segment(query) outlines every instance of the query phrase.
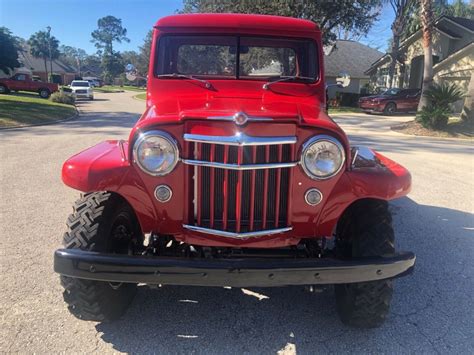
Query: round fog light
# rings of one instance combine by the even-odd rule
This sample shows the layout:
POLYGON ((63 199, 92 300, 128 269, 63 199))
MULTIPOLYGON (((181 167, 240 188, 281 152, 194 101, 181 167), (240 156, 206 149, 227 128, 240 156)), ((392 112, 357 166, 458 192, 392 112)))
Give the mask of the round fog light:
POLYGON ((305 194, 305 202, 312 206, 318 205, 322 200, 323 198, 322 193, 317 189, 313 188, 308 190, 307 191, 305 194))
POLYGON ((167 202, 171 199, 172 195, 172 190, 166 185, 160 185, 156 187, 155 192, 155 196, 157 200, 163 203, 167 202))

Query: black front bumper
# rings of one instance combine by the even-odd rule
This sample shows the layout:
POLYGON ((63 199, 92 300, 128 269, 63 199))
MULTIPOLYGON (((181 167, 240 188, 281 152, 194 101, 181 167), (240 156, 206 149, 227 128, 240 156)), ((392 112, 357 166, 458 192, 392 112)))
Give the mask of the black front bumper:
POLYGON ((305 258, 292 259, 246 258, 210 259, 137 256, 98 253, 74 249, 60 249, 55 252, 54 259, 54 270, 58 273, 66 276, 99 281, 175 285, 212 286, 251 287, 265 287, 295 285, 335 284, 361 282, 395 278, 409 274, 413 270, 416 257, 413 253, 407 252, 396 253, 388 256, 343 260, 328 258, 315 259, 305 258))

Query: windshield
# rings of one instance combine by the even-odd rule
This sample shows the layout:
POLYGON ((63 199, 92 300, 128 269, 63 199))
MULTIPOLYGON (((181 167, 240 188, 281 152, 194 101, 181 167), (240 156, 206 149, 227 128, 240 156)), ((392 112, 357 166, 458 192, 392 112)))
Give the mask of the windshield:
POLYGON ((382 93, 382 95, 391 96, 397 95, 400 91, 400 89, 396 88, 391 88, 393 89, 389 89, 382 93))
POLYGON ((89 87, 89 82, 85 81, 81 81, 83 82, 73 82, 72 81, 71 86, 76 87, 89 87))
POLYGON ((160 39, 158 49, 158 59, 154 74, 159 75, 173 74, 236 79, 260 79, 264 80, 272 77, 291 76, 311 77, 317 80, 317 59, 315 42, 309 40, 276 38, 224 36, 205 36, 201 35, 177 36, 166 35, 160 39))

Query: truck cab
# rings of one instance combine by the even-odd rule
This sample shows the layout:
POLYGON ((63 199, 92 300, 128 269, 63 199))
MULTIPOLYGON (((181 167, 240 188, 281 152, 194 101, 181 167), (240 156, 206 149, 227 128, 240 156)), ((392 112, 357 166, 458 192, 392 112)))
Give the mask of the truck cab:
POLYGON ((122 315, 138 283, 169 285, 251 287, 336 285, 336 301, 341 319, 348 324, 364 327, 380 326, 387 316, 392 292, 392 279, 412 272, 415 260, 413 253, 395 251, 393 230, 387 201, 406 195, 412 186, 409 172, 399 164, 367 147, 351 146, 343 130, 327 115, 321 31, 315 23, 305 20, 273 16, 230 14, 193 14, 169 16, 159 20, 154 27, 149 70, 146 109, 126 140, 103 142, 72 157, 63 164, 62 177, 65 184, 84 193, 69 220, 63 248, 55 252, 55 270, 61 275, 71 312, 76 316, 89 319, 113 319, 122 315), (90 299, 70 291, 90 286, 97 294, 93 301, 104 305, 93 315, 86 312, 90 299), (115 297, 114 309, 110 311, 110 300, 119 293, 122 301, 115 297))

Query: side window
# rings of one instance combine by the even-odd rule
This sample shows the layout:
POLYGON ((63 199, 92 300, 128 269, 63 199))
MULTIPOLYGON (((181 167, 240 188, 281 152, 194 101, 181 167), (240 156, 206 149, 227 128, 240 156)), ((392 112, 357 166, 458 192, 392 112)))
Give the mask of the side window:
POLYGON ((20 81, 25 81, 26 79, 26 75, 24 74, 17 74, 15 78, 15 80, 20 81))

